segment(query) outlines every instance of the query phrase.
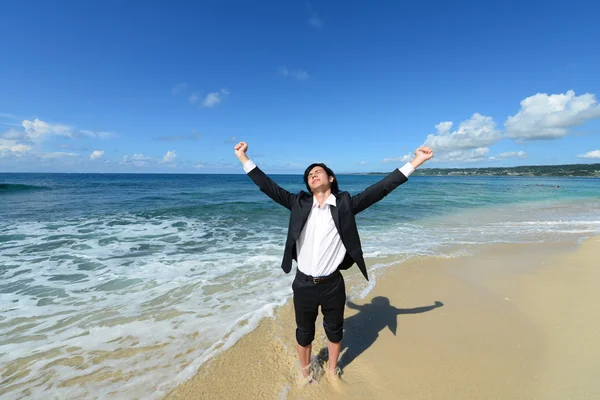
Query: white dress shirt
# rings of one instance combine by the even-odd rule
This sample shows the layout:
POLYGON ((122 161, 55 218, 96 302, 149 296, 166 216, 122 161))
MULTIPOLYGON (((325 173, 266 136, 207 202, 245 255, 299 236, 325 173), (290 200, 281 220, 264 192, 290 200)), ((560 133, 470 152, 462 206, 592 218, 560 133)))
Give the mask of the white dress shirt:
POLYGON ((330 207, 336 207, 336 197, 332 193, 320 208, 317 201, 313 196, 313 204, 306 223, 301 232, 296 243, 297 247, 297 255, 298 269, 302 272, 313 277, 326 276, 334 272, 344 259, 346 253, 346 249, 343 244, 332 217, 330 207))
MULTIPOLYGON (((315 277, 326 276, 336 271, 338 267, 344 259, 346 253, 346 249, 343 244, 334 223, 331 213, 330 207, 336 207, 336 197, 331 194, 320 208, 317 201, 313 196, 313 204, 307 221, 296 243, 298 269, 305 274, 315 277)), ((409 162, 402 167, 398 169, 407 177, 415 170, 409 162)), ((244 171, 248 173, 253 170, 256 166, 250 159, 243 164, 244 171)))

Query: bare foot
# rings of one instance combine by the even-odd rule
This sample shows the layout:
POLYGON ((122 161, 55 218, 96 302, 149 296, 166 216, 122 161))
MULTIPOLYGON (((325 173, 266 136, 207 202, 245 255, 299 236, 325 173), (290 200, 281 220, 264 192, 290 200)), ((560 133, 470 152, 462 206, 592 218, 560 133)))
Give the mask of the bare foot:
POLYGON ((327 381, 331 384, 335 391, 339 393, 343 393, 343 382, 340 376, 341 376, 341 370, 338 366, 334 371, 329 370, 326 374, 327 381))
POLYGON ((312 373, 311 364, 308 365, 304 367, 301 367, 302 377, 300 380, 300 383, 302 386, 310 384, 315 383, 315 381, 312 375, 312 373))
POLYGON ((309 363, 309 364, 303 367, 301 367, 301 371, 303 376, 305 377, 309 377, 311 374, 311 363, 309 363))
POLYGON ((329 376, 336 377, 341 379, 342 371, 340 367, 338 365, 334 370, 328 369, 327 374, 329 376))

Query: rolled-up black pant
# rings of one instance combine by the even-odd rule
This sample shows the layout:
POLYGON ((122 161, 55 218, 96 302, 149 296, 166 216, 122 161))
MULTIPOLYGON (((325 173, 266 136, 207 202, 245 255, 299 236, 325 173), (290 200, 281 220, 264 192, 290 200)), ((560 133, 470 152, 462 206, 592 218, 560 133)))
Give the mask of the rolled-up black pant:
POLYGON ((324 329, 329 341, 336 343, 342 341, 343 333, 344 310, 346 301, 345 284, 342 275, 337 271, 327 277, 313 279, 298 271, 292 285, 294 306, 297 327, 296 336, 298 344, 304 347, 312 343, 315 335, 315 324, 320 304, 324 319, 324 329))

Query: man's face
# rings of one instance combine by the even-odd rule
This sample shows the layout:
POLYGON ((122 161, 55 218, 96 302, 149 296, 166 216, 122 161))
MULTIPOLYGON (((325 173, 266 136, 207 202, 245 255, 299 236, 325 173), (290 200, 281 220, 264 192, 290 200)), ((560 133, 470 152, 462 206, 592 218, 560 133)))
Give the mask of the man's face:
POLYGON ((319 166, 315 166, 309 173, 308 178, 308 182, 309 186, 314 193, 316 190, 320 190, 325 191, 331 188, 331 184, 334 178, 332 177, 328 177, 324 169, 319 166))

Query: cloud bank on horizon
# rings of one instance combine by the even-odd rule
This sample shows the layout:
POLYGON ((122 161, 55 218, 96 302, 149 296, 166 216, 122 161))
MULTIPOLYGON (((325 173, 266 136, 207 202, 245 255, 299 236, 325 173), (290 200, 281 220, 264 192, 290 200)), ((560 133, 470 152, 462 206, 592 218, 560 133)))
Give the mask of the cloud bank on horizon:
MULTIPOLYGON (((432 161, 439 163, 474 163, 482 161, 498 161, 511 158, 526 159, 528 154, 523 150, 503 152, 494 155, 490 154, 492 145, 504 140, 508 140, 518 144, 528 141, 550 141, 563 138, 574 133, 576 128, 600 117, 600 107, 594 94, 586 93, 578 96, 572 89, 565 93, 557 94, 538 93, 522 100, 518 112, 504 120, 504 129, 498 128, 492 117, 475 112, 470 118, 459 123, 455 130, 453 121, 443 121, 435 125, 436 133, 427 135, 423 144, 432 147, 437 154, 432 161)), ((69 165, 83 165, 89 162, 127 166, 139 168, 164 165, 168 166, 172 169, 178 167, 175 150, 168 150, 160 157, 146 156, 140 153, 122 156, 119 160, 104 159, 105 150, 95 150, 86 156, 83 152, 68 152, 44 151, 43 145, 58 138, 66 138, 74 142, 82 138, 95 139, 97 143, 108 142, 119 137, 109 132, 77 129, 65 124, 51 123, 36 118, 32 120, 22 120, 20 128, 13 126, 0 134, 0 158, 20 162, 44 161, 65 162, 69 165)), ((195 132, 187 135, 163 136, 155 140, 167 141, 200 140, 204 136, 195 132)), ((409 152, 403 155, 381 158, 381 163, 402 163, 412 160, 413 154, 409 152)), ((600 160, 600 149, 591 149, 586 152, 572 155, 580 159, 600 160)), ((206 168, 206 164, 196 160, 194 168, 199 169, 206 168)), ((358 165, 365 165, 369 162, 354 160, 358 165)), ((214 107, 220 101, 214 100, 208 100, 214 107)), ((224 164, 219 168, 226 168, 230 164, 224 164)), ((0 114, 1 118, 11 114, 0 114)), ((228 143, 234 143, 229 138, 228 143)))

